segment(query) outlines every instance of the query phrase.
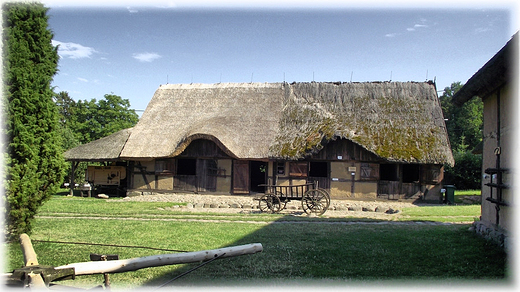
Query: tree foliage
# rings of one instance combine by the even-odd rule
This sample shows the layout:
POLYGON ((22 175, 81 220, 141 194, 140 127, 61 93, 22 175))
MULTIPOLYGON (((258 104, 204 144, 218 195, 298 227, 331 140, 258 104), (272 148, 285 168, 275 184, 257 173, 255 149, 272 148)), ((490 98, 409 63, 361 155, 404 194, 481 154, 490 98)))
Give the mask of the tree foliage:
POLYGON ((130 109, 130 104, 129 100, 113 94, 105 94, 103 99, 97 101, 96 99, 75 101, 68 97, 68 93, 60 92, 61 97, 56 99, 57 103, 60 108, 63 124, 72 131, 75 138, 81 145, 107 136, 120 130, 132 127, 138 122, 138 116, 133 109, 130 109))
POLYGON ((51 45, 52 33, 48 28, 47 8, 38 3, 13 3, 3 4, 3 72, 4 76, 3 103, 5 125, 3 129, 6 141, 4 184, 6 200, 7 230, 10 236, 24 233, 29 233, 31 229, 31 222, 39 206, 54 193, 63 180, 65 165, 62 153, 61 140, 58 134, 58 112, 54 102, 51 81, 57 70, 58 57, 57 49, 51 45))
MULTIPOLYGON (((61 91, 54 96, 55 102, 59 109, 60 117, 60 133, 63 138, 63 148, 67 150, 75 147, 104 137, 123 129, 132 127, 138 122, 138 116, 133 109, 130 109, 130 103, 128 99, 123 99, 119 96, 112 94, 106 94, 103 99, 97 101, 96 99, 75 101, 67 92, 61 91)), ((84 178, 87 165, 82 163, 75 170, 75 181, 80 181, 84 178)), ((67 172, 70 175, 70 166, 67 172)), ((65 181, 69 181, 68 175, 65 181)))
POLYGON ((471 153, 471 151, 458 151, 454 153, 455 167, 445 166, 445 184, 450 184, 454 185, 459 189, 463 190, 472 189, 481 189, 482 160, 482 156, 471 153))
POLYGON ((474 149, 482 140, 483 110, 483 103, 481 99, 476 96, 459 107, 453 104, 451 100, 453 96, 463 85, 459 82, 453 82, 450 87, 446 87, 443 94, 440 98, 441 104, 445 119, 447 119, 446 124, 447 129, 452 151, 462 151, 474 149))
POLYGON ((481 155, 471 153, 482 141, 483 113, 483 103, 481 99, 476 96, 459 107, 455 105, 451 102, 453 96, 463 85, 459 82, 453 82, 450 87, 446 87, 443 94, 440 98, 441 105, 446 122, 446 126, 455 162, 455 167, 446 167, 445 183, 450 184, 454 184, 459 189, 481 189, 482 158, 481 155))

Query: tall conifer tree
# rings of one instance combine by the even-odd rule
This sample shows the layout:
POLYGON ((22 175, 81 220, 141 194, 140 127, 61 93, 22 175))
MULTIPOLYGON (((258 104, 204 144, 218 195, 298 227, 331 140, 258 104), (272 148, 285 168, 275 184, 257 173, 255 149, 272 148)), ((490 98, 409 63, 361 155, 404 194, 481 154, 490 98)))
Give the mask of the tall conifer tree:
POLYGON ((57 133, 58 121, 58 111, 53 99, 51 82, 57 70, 58 57, 57 50, 51 43, 53 35, 48 26, 47 8, 39 3, 12 3, 3 3, 3 73, 4 77, 3 100, 4 133, 6 148, 4 180, 7 227, 7 231, 10 236, 30 232, 32 220, 39 206, 54 193, 64 177, 65 163, 62 153, 60 137, 57 133))

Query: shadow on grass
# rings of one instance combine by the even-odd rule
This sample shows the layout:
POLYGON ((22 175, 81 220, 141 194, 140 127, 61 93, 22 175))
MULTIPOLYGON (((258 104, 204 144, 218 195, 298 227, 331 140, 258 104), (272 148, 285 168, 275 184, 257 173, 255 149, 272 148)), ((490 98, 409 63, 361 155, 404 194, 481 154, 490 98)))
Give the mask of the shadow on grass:
MULTIPOLYGON (((361 222, 336 222, 322 219, 301 221, 295 221, 293 216, 286 216, 247 235, 228 246, 258 243, 263 244, 263 252, 255 254, 217 260, 165 285, 162 290, 195 287, 252 287, 261 288, 292 287, 319 287, 346 288, 358 285, 375 284, 387 285, 428 284, 444 285, 462 284, 460 285, 489 283, 503 285, 511 285, 508 274, 506 254, 499 248, 468 231, 469 224, 455 224, 441 225, 437 224, 397 223, 374 219, 361 222)), ((170 271, 146 283, 142 288, 153 288, 166 283, 184 272, 195 267, 199 264, 173 266, 170 271)))

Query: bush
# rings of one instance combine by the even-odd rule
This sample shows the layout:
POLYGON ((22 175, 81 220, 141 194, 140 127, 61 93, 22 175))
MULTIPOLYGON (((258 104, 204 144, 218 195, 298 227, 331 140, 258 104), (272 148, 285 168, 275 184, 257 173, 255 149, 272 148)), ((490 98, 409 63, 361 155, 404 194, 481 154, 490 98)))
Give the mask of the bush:
POLYGON ((446 166, 445 169, 445 175, 444 184, 451 184, 462 190, 467 189, 481 189, 482 165, 482 156, 473 154, 469 151, 460 151, 454 153, 454 157, 455 163, 454 167, 446 166))

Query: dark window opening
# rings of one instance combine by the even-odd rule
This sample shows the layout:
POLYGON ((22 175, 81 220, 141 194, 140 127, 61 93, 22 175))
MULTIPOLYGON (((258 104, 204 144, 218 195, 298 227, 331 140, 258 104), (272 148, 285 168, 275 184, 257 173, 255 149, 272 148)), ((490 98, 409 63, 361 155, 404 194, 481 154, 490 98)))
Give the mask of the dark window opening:
POLYGON ((380 167, 380 180, 393 181, 397 181, 399 180, 398 171, 398 165, 394 164, 381 164, 380 167))
POLYGON ((179 175, 196 175, 196 159, 178 159, 177 162, 177 170, 176 174, 179 175))
POLYGON ((310 162, 309 176, 312 177, 328 177, 328 163, 326 162, 310 162))
POLYGON ((403 166, 403 183, 418 183, 420 179, 420 165, 410 164, 406 164, 404 165, 403 166))
POLYGON ((265 191, 265 187, 258 185, 265 184, 266 184, 267 167, 267 163, 266 162, 256 161, 251 161, 250 164, 250 177, 251 185, 250 187, 252 192, 263 192, 265 191))

